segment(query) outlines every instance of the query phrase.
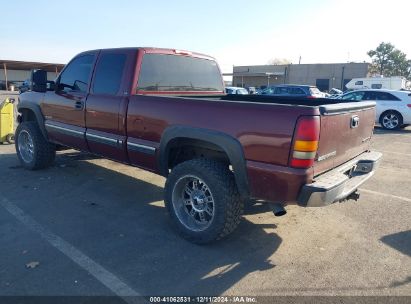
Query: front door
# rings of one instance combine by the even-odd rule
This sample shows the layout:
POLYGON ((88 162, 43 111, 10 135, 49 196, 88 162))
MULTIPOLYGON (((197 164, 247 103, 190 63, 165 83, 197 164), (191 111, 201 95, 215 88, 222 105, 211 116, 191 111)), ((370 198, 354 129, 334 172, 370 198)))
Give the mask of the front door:
POLYGON ((83 53, 74 58, 64 69, 56 81, 56 87, 55 91, 48 91, 41 105, 42 112, 45 117, 45 124, 49 138, 51 141, 81 150, 88 151, 87 143, 85 139, 85 105, 88 93, 91 76, 97 52, 89 52, 83 53))

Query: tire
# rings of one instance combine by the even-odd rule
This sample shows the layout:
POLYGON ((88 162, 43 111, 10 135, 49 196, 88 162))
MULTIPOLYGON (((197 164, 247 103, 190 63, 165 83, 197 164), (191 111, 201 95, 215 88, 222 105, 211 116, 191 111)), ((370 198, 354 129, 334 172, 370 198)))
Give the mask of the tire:
POLYGON ((50 166, 53 162, 55 158, 55 145, 47 141, 44 137, 36 122, 29 121, 20 123, 16 130, 15 141, 16 152, 21 164, 25 169, 34 170, 42 169, 50 166))
POLYGON ((194 159, 182 163, 173 168, 166 182, 165 189, 165 204, 173 223, 180 235, 191 242, 198 244, 204 244, 219 240, 225 237, 235 230, 240 223, 244 208, 244 204, 239 195, 233 174, 224 164, 212 160, 204 159, 194 159))
POLYGON ((13 144, 15 143, 14 134, 11 133, 6 136, 6 140, 9 144, 13 144))
POLYGON ((380 117, 380 123, 383 128, 387 130, 395 130, 399 129, 402 125, 403 124, 403 120, 402 116, 399 112, 395 111, 385 111, 380 117))

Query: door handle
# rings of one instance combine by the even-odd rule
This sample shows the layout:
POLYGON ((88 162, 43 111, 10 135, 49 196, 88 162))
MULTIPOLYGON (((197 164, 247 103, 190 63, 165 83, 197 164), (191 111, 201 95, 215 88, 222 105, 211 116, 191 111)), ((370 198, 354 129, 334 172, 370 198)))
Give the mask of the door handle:
POLYGON ((75 106, 74 106, 76 110, 82 110, 84 106, 84 103, 81 101, 76 101, 75 104, 75 106))

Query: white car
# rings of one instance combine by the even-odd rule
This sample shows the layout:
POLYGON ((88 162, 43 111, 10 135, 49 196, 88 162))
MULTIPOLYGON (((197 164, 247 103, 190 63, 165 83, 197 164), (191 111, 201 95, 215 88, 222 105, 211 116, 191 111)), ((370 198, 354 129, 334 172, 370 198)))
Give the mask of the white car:
POLYGON ((245 95, 249 94, 248 92, 245 88, 237 87, 225 87, 225 90, 226 94, 234 94, 245 95))
POLYGON ((354 101, 376 101, 376 122, 381 124, 382 127, 389 130, 392 130, 404 127, 411 123, 411 91, 380 90, 380 89, 375 90, 369 89, 364 90, 358 90, 349 92, 338 97, 335 99, 340 99, 354 101))

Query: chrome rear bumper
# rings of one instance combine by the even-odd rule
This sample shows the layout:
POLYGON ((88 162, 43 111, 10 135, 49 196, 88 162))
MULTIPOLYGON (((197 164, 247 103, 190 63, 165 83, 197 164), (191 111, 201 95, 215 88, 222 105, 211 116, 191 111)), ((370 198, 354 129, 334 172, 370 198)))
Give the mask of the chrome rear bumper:
POLYGON ((304 185, 298 197, 298 204, 310 207, 316 207, 325 206, 345 199, 358 189, 362 184, 372 176, 377 168, 382 155, 380 152, 365 152, 357 157, 339 166, 334 169, 315 178, 313 183, 304 185))

